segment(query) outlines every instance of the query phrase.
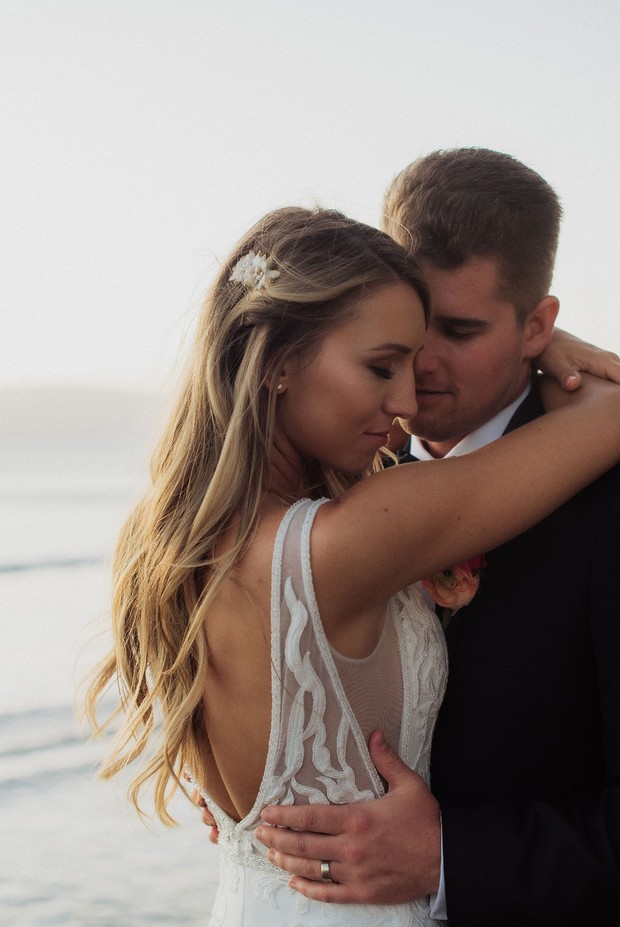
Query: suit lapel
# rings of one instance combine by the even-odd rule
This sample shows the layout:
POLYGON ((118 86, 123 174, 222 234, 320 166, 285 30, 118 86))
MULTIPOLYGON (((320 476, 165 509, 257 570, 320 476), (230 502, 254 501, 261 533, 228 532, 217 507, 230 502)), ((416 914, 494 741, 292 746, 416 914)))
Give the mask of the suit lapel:
POLYGON ((517 409, 508 424, 504 432, 506 434, 542 415, 545 412, 540 396, 539 390, 534 378, 532 382, 532 388, 526 397, 517 409))

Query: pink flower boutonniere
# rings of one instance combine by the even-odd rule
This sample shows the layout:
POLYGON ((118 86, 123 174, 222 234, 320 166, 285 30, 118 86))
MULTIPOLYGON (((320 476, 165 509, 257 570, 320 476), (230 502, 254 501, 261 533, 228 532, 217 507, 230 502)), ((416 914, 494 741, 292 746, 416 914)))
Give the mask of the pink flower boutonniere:
POLYGON ((427 577, 422 580, 423 586, 435 603, 442 607, 450 610, 449 618, 462 607, 469 604, 474 597, 479 587, 481 570, 487 565, 484 556, 479 556, 427 577))

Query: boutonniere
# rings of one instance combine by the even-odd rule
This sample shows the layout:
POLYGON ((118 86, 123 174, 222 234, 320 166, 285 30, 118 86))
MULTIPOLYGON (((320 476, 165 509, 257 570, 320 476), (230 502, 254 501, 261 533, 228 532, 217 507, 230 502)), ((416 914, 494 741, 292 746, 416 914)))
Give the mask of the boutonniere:
POLYGON ((446 610, 442 615, 442 623, 445 628, 454 614, 461 608, 471 602, 479 588, 481 571, 487 565, 484 556, 478 556, 441 571, 437 571, 432 576, 422 579, 422 585, 436 604, 446 610))

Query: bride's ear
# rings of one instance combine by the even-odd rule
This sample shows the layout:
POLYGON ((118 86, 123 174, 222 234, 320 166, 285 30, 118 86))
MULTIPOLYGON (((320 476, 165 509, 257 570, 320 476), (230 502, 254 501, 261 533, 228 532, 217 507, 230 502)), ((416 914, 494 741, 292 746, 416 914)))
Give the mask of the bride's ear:
POLYGON ((266 374, 263 382, 268 391, 275 391, 277 395, 281 395, 286 391, 287 385, 287 379, 286 364, 282 368, 276 369, 269 369, 266 374))

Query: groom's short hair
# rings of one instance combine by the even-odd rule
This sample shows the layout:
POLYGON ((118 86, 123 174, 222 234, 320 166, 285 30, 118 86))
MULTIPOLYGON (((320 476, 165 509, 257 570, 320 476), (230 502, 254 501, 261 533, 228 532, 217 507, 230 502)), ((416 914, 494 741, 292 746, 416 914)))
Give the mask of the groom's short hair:
POLYGON ((514 304, 520 322, 550 290, 562 209, 556 193, 540 175, 510 155, 481 148, 462 148, 434 152, 415 161, 398 174, 387 190, 384 201, 383 229, 418 257, 441 269, 456 269, 473 257, 492 258, 498 261, 500 276, 500 297, 514 304))

